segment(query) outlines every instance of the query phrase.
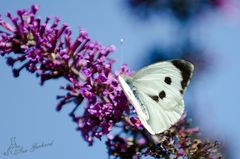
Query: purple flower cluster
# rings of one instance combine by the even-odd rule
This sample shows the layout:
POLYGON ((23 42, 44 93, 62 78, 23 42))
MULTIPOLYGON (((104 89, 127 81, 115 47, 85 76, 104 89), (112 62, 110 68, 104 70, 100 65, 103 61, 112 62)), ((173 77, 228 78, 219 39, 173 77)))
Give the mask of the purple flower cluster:
POLYGON ((85 82, 83 86, 80 90, 81 95, 87 100, 87 104, 84 111, 84 115, 77 117, 73 116, 78 123, 84 139, 90 143, 91 145, 94 137, 101 139, 102 135, 105 135, 109 133, 113 126, 121 120, 123 116, 129 114, 128 102, 117 80, 116 81, 118 74, 126 74, 131 73, 123 65, 121 72, 117 73, 110 73, 106 75, 100 73, 96 73, 95 72, 96 76, 91 76, 90 79, 85 82))
POLYGON ((222 158, 222 154, 219 151, 220 143, 216 142, 212 142, 207 140, 201 140, 198 134, 200 130, 197 128, 190 128, 189 126, 191 121, 186 119, 186 113, 180 120, 179 122, 166 131, 161 134, 154 136, 149 135, 142 130, 140 134, 138 130, 134 129, 125 127, 125 131, 127 131, 128 136, 120 134, 113 136, 109 136, 106 142, 107 147, 109 155, 115 158, 130 158, 139 159, 145 156, 151 156, 155 158, 195 158, 214 159, 218 159, 222 158))
POLYGON ((38 10, 38 5, 33 5, 30 10, 18 10, 17 17, 13 17, 9 12, 7 16, 13 24, 9 24, 0 17, 0 26, 5 30, 0 30, 0 54, 7 57, 7 64, 13 67, 13 73, 15 77, 19 76, 21 70, 25 69, 34 74, 41 78, 41 85, 47 80, 63 77, 70 83, 66 86, 61 88, 69 92, 64 96, 59 96, 60 101, 57 106, 57 110, 61 110, 62 106, 70 102, 75 102, 79 106, 84 98, 87 102, 82 116, 76 116, 74 113, 75 110, 70 114, 79 127, 85 140, 92 144, 93 137, 101 138, 101 135, 108 134, 115 123, 119 122, 123 114, 128 112, 127 100, 123 93, 117 80, 118 73, 127 74, 131 73, 124 64, 119 72, 113 73, 112 70, 113 59, 108 58, 109 54, 115 51, 115 46, 105 47, 98 42, 92 41, 86 32, 81 30, 75 41, 71 41, 72 33, 69 27, 65 24, 60 25, 60 20, 56 17, 50 25, 51 18, 47 17, 44 22, 35 16, 38 10), (19 68, 14 68, 14 65, 18 62, 22 64, 19 68))
MULTIPOLYGON (((0 26, 6 30, 0 32, 0 54, 3 56, 15 54, 15 56, 7 56, 7 65, 13 66, 18 61, 24 64, 18 68, 14 68, 13 71, 15 77, 19 76, 21 70, 25 68, 30 72, 33 73, 37 71, 37 76, 41 76, 41 85, 47 80, 64 76, 66 79, 71 80, 72 77, 76 77, 77 75, 73 67, 78 67, 78 63, 82 56, 79 55, 79 53, 84 51, 88 47, 93 47, 89 43, 85 48, 84 45, 91 40, 85 31, 81 30, 77 38, 74 42, 71 42, 71 32, 69 27, 65 24, 59 25, 60 20, 56 17, 50 25, 50 19, 48 16, 43 23, 40 18, 36 18, 36 14, 39 8, 37 5, 33 5, 30 10, 21 10, 17 11, 17 17, 13 17, 10 13, 7 13, 7 17, 8 17, 12 24, 12 25, 0 18, 0 26)), ((108 51, 113 51, 108 48, 108 51)))
POLYGON ((218 145, 208 141, 208 143, 201 141, 197 134, 199 130, 195 128, 188 128, 188 123, 183 119, 177 124, 162 134, 155 136, 151 136, 142 126, 138 118, 134 116, 129 119, 129 115, 133 112, 129 107, 129 104, 123 92, 117 79, 119 74, 128 75, 132 75, 132 72, 124 64, 118 72, 112 72, 113 59, 109 58, 110 53, 115 51, 114 45, 106 47, 97 42, 92 40, 85 31, 81 30, 75 40, 72 41, 72 33, 69 27, 65 24, 60 24, 60 20, 56 17, 53 21, 48 17, 43 21, 35 16, 38 10, 38 5, 34 5, 28 10, 18 10, 17 17, 13 17, 10 13, 6 13, 11 23, 4 21, 0 15, 0 54, 6 57, 8 65, 12 67, 14 76, 18 77, 24 68, 28 71, 37 75, 41 80, 41 84, 50 79, 64 78, 69 82, 60 88, 67 91, 66 95, 58 96, 59 102, 56 108, 59 112, 67 103, 74 103, 75 107, 70 114, 73 120, 77 125, 85 141, 92 145, 95 138, 101 139, 105 135, 109 137, 106 143, 110 156, 118 158, 139 158, 143 155, 153 156, 159 158, 164 157, 169 158, 170 155, 175 156, 190 156, 190 158, 197 158, 202 157, 206 158, 215 157, 219 154, 218 145), (112 136, 109 134, 113 127, 118 127, 120 132, 112 136), (84 100, 86 104, 82 107, 83 113, 79 114, 79 107, 84 100), (16 62, 18 67, 16 69, 16 62))

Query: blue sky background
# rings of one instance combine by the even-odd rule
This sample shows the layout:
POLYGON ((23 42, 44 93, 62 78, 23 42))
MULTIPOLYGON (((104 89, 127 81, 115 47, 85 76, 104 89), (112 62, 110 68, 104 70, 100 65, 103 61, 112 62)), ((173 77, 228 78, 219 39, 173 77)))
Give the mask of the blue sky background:
MULTIPOLYGON (((104 142, 96 142, 93 147, 89 147, 82 139, 79 132, 75 130, 76 126, 67 115, 72 107, 66 107, 59 113, 55 112, 56 96, 64 92, 59 91, 59 86, 64 84, 64 80, 49 81, 42 87, 39 86, 39 80, 32 75, 23 71, 20 77, 16 79, 12 77, 11 68, 6 66, 4 58, 0 58, 0 158, 19 159, 29 159, 56 158, 60 159, 71 158, 107 158, 107 154, 104 142), (16 137, 16 143, 28 148, 36 142, 41 143, 55 141, 51 147, 43 148, 31 153, 22 154, 15 156, 3 156, 2 154, 10 144, 10 137, 16 137)), ((195 85, 186 93, 186 100, 190 102, 192 98, 197 103, 190 108, 194 112, 196 122, 202 130, 202 135, 223 141, 226 145, 232 158, 240 158, 239 150, 240 148, 240 129, 239 125, 240 117, 239 91, 240 87, 240 15, 239 4, 236 4, 230 12, 220 12, 212 13, 197 22, 192 33, 196 42, 211 54, 209 57, 212 61, 211 69, 196 79, 195 85)), ((30 7, 33 4, 40 4, 40 10, 38 14, 41 17, 52 16, 58 16, 64 22, 68 23, 76 34, 80 26, 87 30, 92 39, 97 40, 106 45, 114 44, 119 50, 114 53, 113 57, 118 60, 115 69, 119 68, 120 64, 127 63, 131 69, 135 70, 143 65, 138 61, 143 61, 144 55, 151 46, 158 44, 162 46, 171 46, 172 40, 178 41, 177 27, 176 22, 163 16, 160 22, 156 17, 145 23, 138 21, 129 11, 121 0, 114 0, 96 1, 90 0, 86 1, 80 0, 65 1, 49 0, 34 1, 26 0, 6 0, 0 2, 0 14, 4 14, 8 11, 14 13, 17 9, 30 7), (120 45, 120 38, 124 38, 124 45, 120 45)))

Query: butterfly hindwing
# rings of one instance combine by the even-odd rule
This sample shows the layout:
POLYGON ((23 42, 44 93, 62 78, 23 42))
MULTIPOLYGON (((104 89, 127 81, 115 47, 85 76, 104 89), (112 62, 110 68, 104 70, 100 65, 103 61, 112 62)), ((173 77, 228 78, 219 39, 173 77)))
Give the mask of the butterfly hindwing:
POLYGON ((155 134, 160 133, 167 129, 172 125, 176 123, 180 118, 184 110, 184 104, 183 97, 184 91, 189 83, 192 75, 193 69, 193 65, 187 61, 181 60, 174 60, 170 61, 165 61, 150 65, 142 69, 135 74, 128 82, 130 84, 128 89, 134 90, 132 97, 126 94, 126 86, 127 85, 123 86, 121 80, 120 82, 122 86, 125 93, 134 107, 141 121, 144 126, 151 134, 155 134), (130 100, 134 99, 134 103, 130 100), (146 111, 141 111, 146 109, 146 111))
POLYGON ((166 110, 163 108, 164 104, 155 102, 156 101, 151 100, 151 98, 143 93, 140 93, 141 98, 145 99, 145 102, 147 102, 147 110, 148 110, 150 115, 149 116, 148 120, 146 120, 143 122, 144 119, 141 120, 141 117, 140 119, 145 127, 147 129, 146 125, 151 128, 150 132, 149 129, 148 130, 151 134, 157 134, 162 132, 166 130, 172 125, 176 123, 180 118, 184 108, 184 105, 183 100, 179 101, 178 106, 179 107, 171 110, 166 110), (155 133, 151 133, 151 132, 153 132, 155 133))

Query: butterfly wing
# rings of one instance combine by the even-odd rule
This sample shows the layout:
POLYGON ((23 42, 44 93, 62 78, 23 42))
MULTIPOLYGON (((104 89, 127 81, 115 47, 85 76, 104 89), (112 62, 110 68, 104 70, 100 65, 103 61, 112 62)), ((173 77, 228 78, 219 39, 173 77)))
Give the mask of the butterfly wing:
MULTIPOLYGON (((131 87, 125 78, 119 75, 118 79, 120 83, 121 87, 122 87, 125 94, 129 101, 134 107, 141 121, 144 126, 151 134, 155 134, 155 133, 146 121, 149 119, 149 115, 148 112, 147 112, 143 110, 143 106, 141 106, 141 104, 137 98, 136 97, 131 87)), ((130 82, 133 79, 129 79, 130 82)))
POLYGON ((132 96, 127 98, 134 99, 134 104, 130 101, 133 105, 141 121, 144 126, 151 134, 155 134, 163 132, 169 128, 179 120, 181 116, 184 111, 184 106, 183 95, 186 88, 187 87, 192 76, 193 69, 193 65, 187 61, 181 60, 173 60, 169 61, 165 61, 150 65, 142 69, 135 74, 130 81, 130 85, 129 86, 131 90, 135 90, 132 96))

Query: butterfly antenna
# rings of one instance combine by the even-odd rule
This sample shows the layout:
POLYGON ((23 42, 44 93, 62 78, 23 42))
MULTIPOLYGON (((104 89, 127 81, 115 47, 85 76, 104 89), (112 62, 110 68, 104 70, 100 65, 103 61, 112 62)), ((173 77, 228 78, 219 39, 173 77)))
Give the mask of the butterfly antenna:
POLYGON ((120 58, 121 63, 120 66, 123 64, 124 64, 123 53, 122 49, 123 51, 123 47, 124 39, 122 38, 120 38, 120 55, 121 53, 120 58))

